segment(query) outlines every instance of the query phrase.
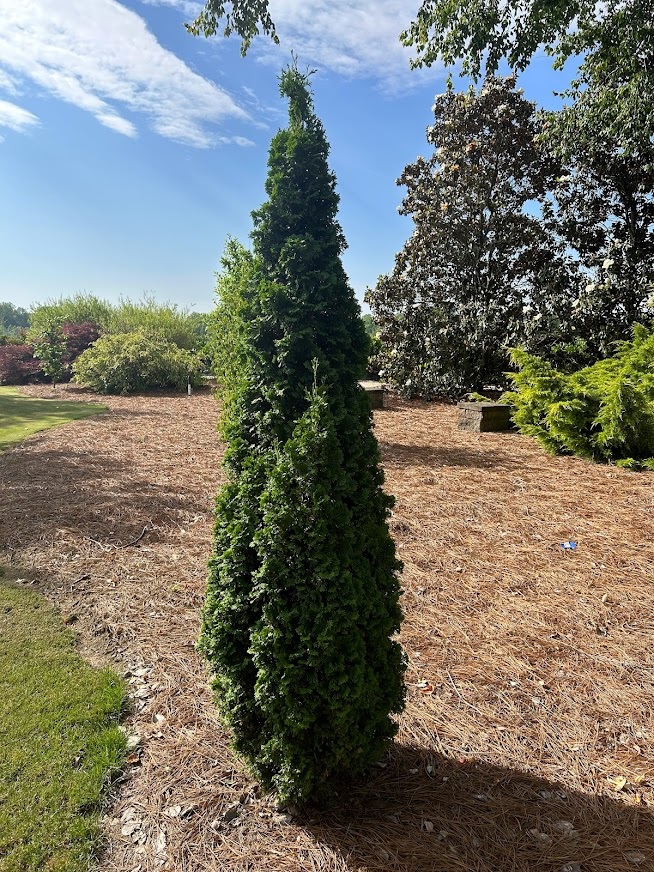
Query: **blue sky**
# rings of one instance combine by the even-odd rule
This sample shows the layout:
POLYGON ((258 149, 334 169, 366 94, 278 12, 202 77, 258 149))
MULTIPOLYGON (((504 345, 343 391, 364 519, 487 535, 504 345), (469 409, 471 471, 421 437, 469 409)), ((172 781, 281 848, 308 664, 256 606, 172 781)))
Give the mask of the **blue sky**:
MULTIPOLYGON (((277 73, 295 50, 301 62, 319 70, 313 79, 316 108, 326 127, 341 200, 340 217, 349 245, 343 261, 358 297, 386 270, 411 231, 411 221, 396 214, 403 190, 394 184, 406 163, 429 151, 425 137, 434 95, 444 89, 444 70, 410 71, 410 53, 396 39, 419 5, 413 0, 270 0, 282 42, 278 48, 262 37, 255 41, 246 59, 240 57, 238 40, 193 38, 182 26, 202 6, 189 0, 0 0, 0 299, 22 306, 81 291, 116 301, 120 295, 137 299, 145 293, 205 312, 213 305, 214 274, 228 234, 247 242, 251 211, 263 202, 268 142, 285 121, 285 105, 277 93, 277 73)), ((521 79, 527 97, 549 107, 557 104, 551 93, 566 84, 547 58, 539 57, 521 79)))

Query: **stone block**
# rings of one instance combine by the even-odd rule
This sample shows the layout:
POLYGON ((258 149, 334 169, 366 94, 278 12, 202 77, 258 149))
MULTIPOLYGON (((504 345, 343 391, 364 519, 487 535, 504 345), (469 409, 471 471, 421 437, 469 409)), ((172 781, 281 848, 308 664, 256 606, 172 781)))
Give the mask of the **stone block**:
POLYGON ((369 399, 372 409, 383 409, 384 405, 384 398, 385 388, 381 382, 371 381, 360 381, 359 383, 366 393, 369 399))
POLYGON ((510 430, 512 426, 511 419, 511 406, 504 404, 489 402, 459 402, 458 407, 458 429, 476 432, 496 432, 510 430))

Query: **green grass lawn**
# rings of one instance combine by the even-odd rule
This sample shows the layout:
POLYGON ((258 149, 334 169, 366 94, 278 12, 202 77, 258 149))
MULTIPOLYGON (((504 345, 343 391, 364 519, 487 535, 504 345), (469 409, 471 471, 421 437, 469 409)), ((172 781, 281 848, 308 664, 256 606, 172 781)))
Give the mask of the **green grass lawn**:
POLYGON ((0 387, 0 451, 36 432, 105 411, 107 407, 103 405, 36 398, 20 395, 16 389, 11 387, 0 387))
POLYGON ((0 872, 30 872, 37 869, 52 872, 87 872, 100 844, 99 818, 101 801, 112 776, 119 770, 124 754, 124 738, 117 724, 126 693, 122 682, 111 670, 94 670, 75 651, 73 635, 65 626, 59 615, 41 595, 8 581, 9 570, 0 572, 0 872))

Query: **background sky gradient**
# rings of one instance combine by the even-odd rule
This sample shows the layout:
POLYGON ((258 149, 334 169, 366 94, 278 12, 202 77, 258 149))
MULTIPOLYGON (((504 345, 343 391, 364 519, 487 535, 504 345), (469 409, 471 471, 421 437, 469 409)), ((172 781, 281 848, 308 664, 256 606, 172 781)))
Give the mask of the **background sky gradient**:
MULTIPOLYGON (((139 299, 145 292, 202 312, 212 308, 215 271, 228 234, 246 241, 251 225, 250 212, 263 202, 268 144, 286 120, 285 104, 278 95, 277 74, 295 50, 301 65, 317 69, 313 80, 316 108, 326 127, 341 200, 340 217, 349 245, 343 261, 358 297, 386 271, 411 231, 411 222, 396 213, 404 191, 394 184, 406 163, 429 151, 425 137, 435 93, 444 90, 445 70, 410 71, 410 50, 402 48, 397 37, 418 9, 418 0, 270 0, 282 45, 258 37, 244 60, 237 40, 193 38, 182 27, 202 6, 191 0, 0 0, 0 241, 0 299, 22 306, 82 291, 115 301, 121 296, 139 299)), ((548 108, 560 104, 552 91, 563 90, 570 76, 551 71, 551 60, 540 55, 519 79, 527 97, 548 108)))

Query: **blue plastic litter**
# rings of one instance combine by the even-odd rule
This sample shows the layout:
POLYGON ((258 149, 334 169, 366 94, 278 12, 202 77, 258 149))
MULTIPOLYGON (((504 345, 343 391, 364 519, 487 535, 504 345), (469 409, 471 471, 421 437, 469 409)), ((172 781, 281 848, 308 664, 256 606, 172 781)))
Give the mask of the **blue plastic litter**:
POLYGON ((565 550, 574 550, 577 548, 577 544, 575 541, 571 540, 570 541, 566 541, 562 543, 561 544, 561 548, 565 550))

